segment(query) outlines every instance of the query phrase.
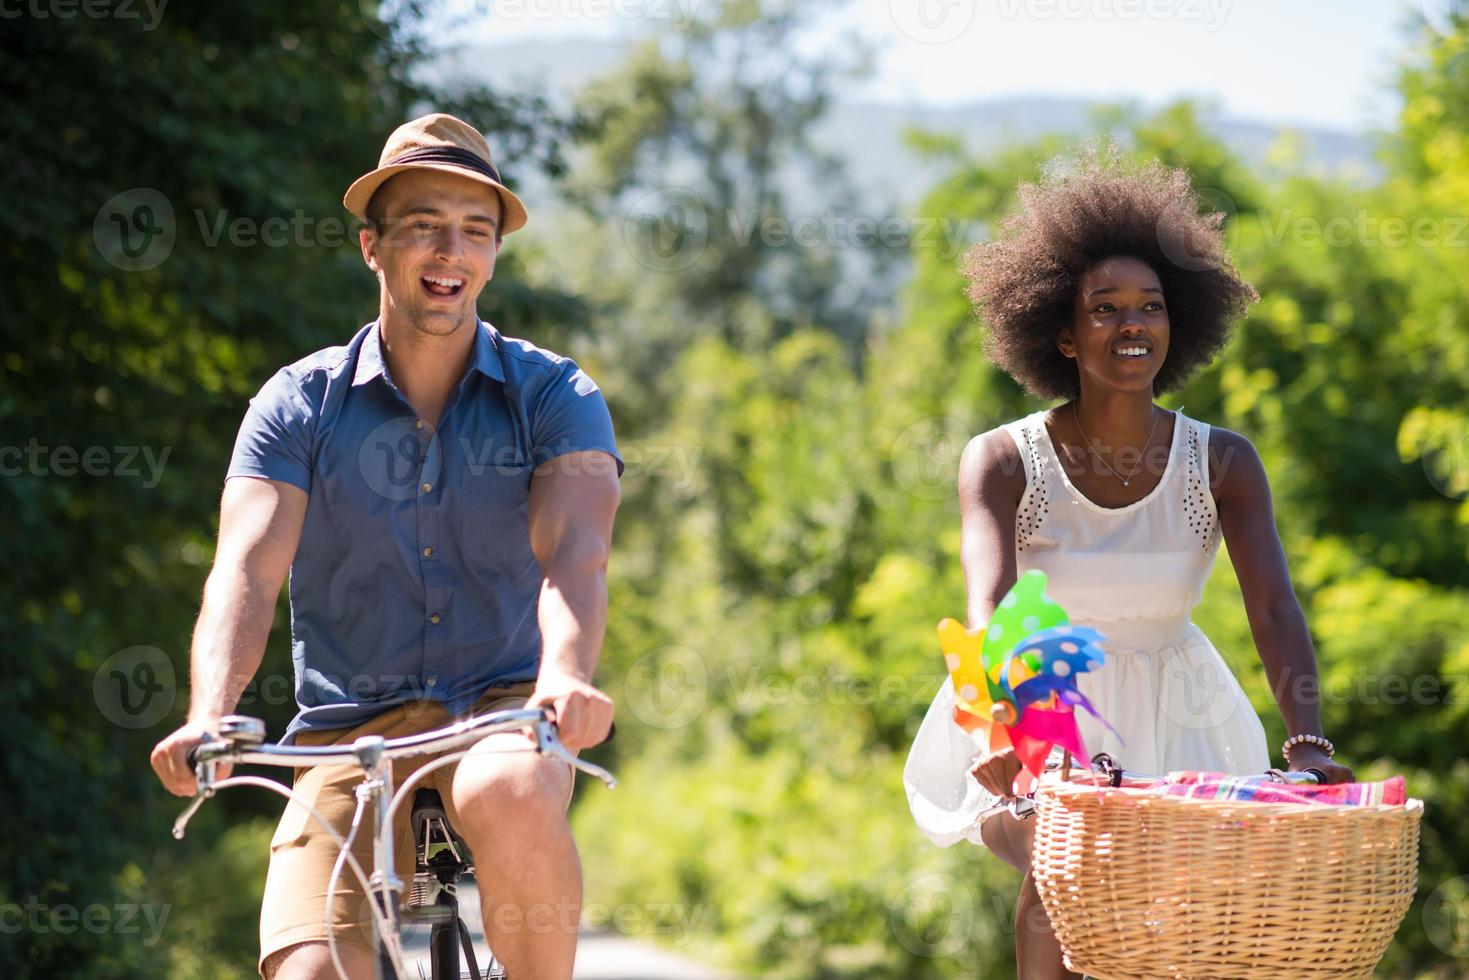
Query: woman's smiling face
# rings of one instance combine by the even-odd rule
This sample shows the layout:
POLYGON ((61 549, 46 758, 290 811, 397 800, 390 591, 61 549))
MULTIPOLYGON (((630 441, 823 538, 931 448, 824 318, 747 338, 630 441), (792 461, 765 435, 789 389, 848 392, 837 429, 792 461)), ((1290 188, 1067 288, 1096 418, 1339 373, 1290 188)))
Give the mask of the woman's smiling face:
POLYGON ((1128 390, 1150 389, 1168 351, 1170 323, 1161 283, 1153 268, 1133 256, 1113 256, 1099 262, 1082 275, 1073 304, 1072 323, 1063 329, 1056 345, 1068 356, 1076 359, 1083 386, 1128 390))

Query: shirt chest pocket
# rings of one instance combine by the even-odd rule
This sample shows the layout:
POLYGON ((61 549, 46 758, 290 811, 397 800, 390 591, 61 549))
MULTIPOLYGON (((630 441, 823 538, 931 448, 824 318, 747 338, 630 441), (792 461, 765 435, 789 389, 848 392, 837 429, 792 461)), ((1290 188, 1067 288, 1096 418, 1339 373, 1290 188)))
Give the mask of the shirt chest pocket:
POLYGON ((506 578, 520 578, 532 570, 536 560, 531 548, 528 524, 528 497, 532 468, 527 466, 465 464, 461 472, 460 540, 460 544, 469 563, 477 570, 506 578))

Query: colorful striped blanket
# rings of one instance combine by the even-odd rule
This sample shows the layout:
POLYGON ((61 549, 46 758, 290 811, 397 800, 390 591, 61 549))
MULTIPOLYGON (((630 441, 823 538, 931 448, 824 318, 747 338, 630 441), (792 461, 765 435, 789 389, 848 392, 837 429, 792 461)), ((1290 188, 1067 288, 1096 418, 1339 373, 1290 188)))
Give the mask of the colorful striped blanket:
POLYGON ((1269 803, 1299 803, 1333 805, 1403 805, 1406 801, 1405 778, 1400 774, 1383 781, 1314 785, 1276 783, 1263 776, 1236 776, 1215 772, 1176 771, 1168 774, 1165 781, 1152 784, 1150 788, 1166 794, 1206 800, 1235 800, 1269 803))

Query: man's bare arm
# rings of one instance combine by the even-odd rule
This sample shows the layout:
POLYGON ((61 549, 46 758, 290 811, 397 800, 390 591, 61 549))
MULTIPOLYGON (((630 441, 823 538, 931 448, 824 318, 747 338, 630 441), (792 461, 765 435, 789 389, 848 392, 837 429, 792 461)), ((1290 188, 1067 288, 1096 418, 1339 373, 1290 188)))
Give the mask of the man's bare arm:
POLYGON ((191 695, 187 723, 155 746, 150 761, 167 789, 178 795, 192 795, 194 780, 185 756, 222 717, 232 711, 261 664, 276 602, 299 543, 308 497, 300 488, 281 482, 244 477, 227 480, 222 498, 220 530, 214 563, 205 587, 202 607, 196 623, 191 650, 191 695))
POLYGON ((550 704, 556 711, 561 738, 573 750, 596 744, 607 737, 612 717, 612 701, 591 685, 605 630, 607 599, 605 576, 616 509, 621 499, 614 458, 603 452, 589 451, 562 455, 539 469, 532 480, 528 510, 531 543, 544 575, 538 610, 543 645, 542 659, 533 704, 550 704))

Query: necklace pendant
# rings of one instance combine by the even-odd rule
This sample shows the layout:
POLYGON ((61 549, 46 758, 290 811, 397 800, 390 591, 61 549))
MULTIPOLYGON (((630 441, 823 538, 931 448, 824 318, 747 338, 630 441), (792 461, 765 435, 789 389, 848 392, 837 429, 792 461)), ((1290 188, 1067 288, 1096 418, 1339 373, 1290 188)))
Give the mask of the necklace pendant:
POLYGON ((1130 480, 1123 480, 1123 483, 1125 487, 1130 485, 1130 480))

